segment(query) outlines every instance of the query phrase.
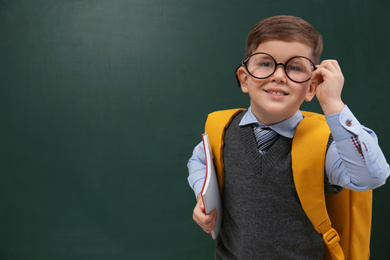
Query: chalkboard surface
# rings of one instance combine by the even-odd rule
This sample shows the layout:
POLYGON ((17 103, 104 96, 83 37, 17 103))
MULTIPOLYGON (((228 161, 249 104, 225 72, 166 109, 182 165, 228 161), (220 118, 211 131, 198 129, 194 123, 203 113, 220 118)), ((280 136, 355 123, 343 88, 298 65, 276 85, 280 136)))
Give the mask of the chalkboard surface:
MULTIPOLYGON (((322 58, 333 58, 339 61, 346 80, 342 98, 363 124, 375 129, 385 155, 390 159, 390 143, 388 63, 390 59, 389 1, 306 1, 262 1, 118 0, 0 0, 0 259, 10 260, 19 259, 213 259, 214 241, 191 220, 195 197, 188 185, 186 164, 194 146, 200 141, 207 113, 215 110, 249 106, 248 98, 236 85, 233 71, 243 58, 246 35, 256 22, 271 15, 288 14, 299 16, 309 21, 323 34, 325 47, 322 58)), ((387 255, 390 212, 387 205, 390 188, 385 185, 374 192, 372 244, 372 259, 385 259, 387 255)), ((303 104, 303 109, 320 112, 318 101, 303 104)))

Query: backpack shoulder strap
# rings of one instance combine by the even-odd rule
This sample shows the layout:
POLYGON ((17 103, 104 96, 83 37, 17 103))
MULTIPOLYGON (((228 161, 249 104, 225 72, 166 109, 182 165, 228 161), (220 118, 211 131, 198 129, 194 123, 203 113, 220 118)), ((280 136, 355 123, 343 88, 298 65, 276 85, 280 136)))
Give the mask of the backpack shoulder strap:
POLYGON ((209 114, 206 123, 205 128, 205 132, 208 134, 211 148, 213 155, 214 166, 215 166, 218 177, 218 181, 221 194, 222 194, 223 186, 224 169, 223 160, 223 141, 225 130, 229 125, 234 117, 240 112, 246 109, 234 109, 218 111, 209 114))
POLYGON ((323 235, 323 239, 331 254, 333 259, 344 259, 344 255, 341 247, 339 243, 340 238, 336 230, 332 228, 330 219, 326 207, 324 187, 324 179, 325 159, 328 140, 330 132, 324 116, 315 113, 303 112, 304 118, 297 127, 292 143, 292 149, 291 154, 292 162, 293 176, 297 192, 303 209, 317 231, 323 235))

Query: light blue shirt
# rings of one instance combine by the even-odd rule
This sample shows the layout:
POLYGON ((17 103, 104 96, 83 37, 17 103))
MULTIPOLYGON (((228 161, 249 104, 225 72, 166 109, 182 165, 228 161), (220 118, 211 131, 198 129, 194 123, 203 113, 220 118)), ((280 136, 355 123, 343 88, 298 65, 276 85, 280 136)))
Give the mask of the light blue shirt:
MULTIPOLYGON (((390 173, 390 168, 378 144, 377 136, 372 130, 361 125, 346 105, 341 112, 332 115, 326 116, 327 123, 332 133, 334 140, 327 151, 325 165, 325 171, 330 184, 339 186, 353 190, 361 191, 374 189, 384 184, 390 173), (361 150, 353 142, 352 137, 360 143, 361 150)), ((203 144, 201 141, 195 148, 192 156, 188 162, 187 166, 189 171, 188 181, 197 196, 202 188, 206 172, 206 165, 203 144)), ((294 115, 285 120, 273 125, 267 126, 282 136, 292 139, 295 133, 295 129, 303 118, 302 113, 298 110, 294 115)), ((249 108, 238 125, 243 126, 253 124, 259 127, 265 126, 258 121, 249 108)))

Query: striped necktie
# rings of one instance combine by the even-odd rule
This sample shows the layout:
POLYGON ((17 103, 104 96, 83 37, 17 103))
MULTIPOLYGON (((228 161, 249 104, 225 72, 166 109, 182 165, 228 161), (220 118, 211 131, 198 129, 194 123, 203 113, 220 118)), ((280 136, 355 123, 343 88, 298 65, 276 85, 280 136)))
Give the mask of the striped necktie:
POLYGON ((273 145, 278 138, 278 134, 274 131, 272 129, 266 128, 262 128, 254 126, 253 127, 257 145, 260 153, 263 154, 273 145))

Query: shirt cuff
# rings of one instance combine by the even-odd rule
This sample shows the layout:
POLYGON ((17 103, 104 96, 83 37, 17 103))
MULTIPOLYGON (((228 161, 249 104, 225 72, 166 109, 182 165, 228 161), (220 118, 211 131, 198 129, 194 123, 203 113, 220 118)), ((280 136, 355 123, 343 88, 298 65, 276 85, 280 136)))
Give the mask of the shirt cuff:
POLYGON ((350 136, 359 135, 361 132, 362 126, 346 105, 341 112, 335 114, 329 115, 325 117, 327 121, 329 127, 332 133, 332 135, 335 141, 340 141, 352 137, 350 136))

